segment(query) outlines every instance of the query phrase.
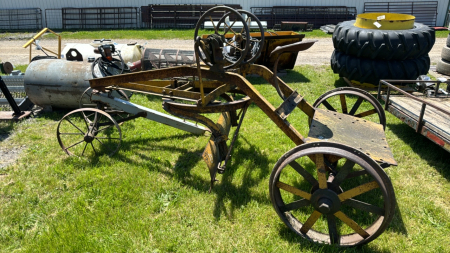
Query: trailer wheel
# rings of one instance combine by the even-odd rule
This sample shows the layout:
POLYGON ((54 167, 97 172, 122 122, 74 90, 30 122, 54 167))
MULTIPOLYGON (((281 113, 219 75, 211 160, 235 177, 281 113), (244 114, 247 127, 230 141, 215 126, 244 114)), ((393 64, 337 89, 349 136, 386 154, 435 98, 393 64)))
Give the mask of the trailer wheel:
POLYGON ((447 60, 440 59, 438 63, 437 64, 436 71, 442 74, 449 75, 450 75, 450 61, 445 61, 447 60))
POLYGON ((332 37, 334 48, 346 54, 354 56, 372 59, 389 60, 402 60, 415 58, 427 55, 435 43, 435 33, 434 29, 420 23, 414 23, 414 28, 406 30, 387 30, 365 29, 354 26, 355 20, 342 22, 335 30, 332 37))
POLYGON ((400 61, 382 60, 374 60, 362 58, 345 54, 339 51, 335 50, 331 57, 331 66, 334 72, 341 77, 346 77, 350 80, 354 80, 359 82, 372 84, 377 88, 380 79, 388 79, 411 80, 416 78, 421 75, 427 74, 430 66, 430 59, 428 55, 422 56, 418 58, 400 61))
MULTIPOLYGON (((334 89, 327 92, 322 95, 314 102, 313 107, 318 108, 324 108, 332 111, 336 111, 345 114, 352 115, 359 118, 364 118, 383 125, 384 130, 386 126, 386 117, 382 106, 377 99, 369 93, 358 88, 350 87, 339 87, 341 88, 334 89)), ((311 123, 311 117, 308 122, 311 123)))
POLYGON ((57 131, 57 138, 60 145, 64 152, 69 155, 84 156, 97 156, 105 154, 111 156, 117 152, 120 147, 122 138, 120 127, 114 119, 107 113, 97 109, 89 108, 82 108, 73 111, 65 115, 58 124, 57 131))
POLYGON ((368 156, 351 147, 336 143, 326 142, 315 142, 298 146, 284 154, 277 162, 271 174, 269 186, 271 201, 275 210, 281 219, 291 230, 304 239, 316 242, 346 247, 365 244, 373 240, 383 233, 390 223, 394 215, 396 202, 393 186, 389 178, 380 166, 368 156))

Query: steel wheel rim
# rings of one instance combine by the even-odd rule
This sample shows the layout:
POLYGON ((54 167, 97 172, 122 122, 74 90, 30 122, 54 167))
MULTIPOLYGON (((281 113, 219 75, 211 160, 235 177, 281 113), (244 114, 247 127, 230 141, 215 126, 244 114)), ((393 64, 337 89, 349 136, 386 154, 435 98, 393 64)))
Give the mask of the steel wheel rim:
POLYGON ((109 156, 113 155, 119 150, 122 140, 122 136, 120 127, 114 119, 109 115, 101 110, 90 108, 82 108, 73 111, 65 115, 59 122, 57 128, 57 136, 58 142, 65 153, 69 155, 82 156, 101 155, 105 154, 109 156))
MULTIPOLYGON (((326 142, 319 142, 300 145, 285 154, 276 164, 271 174, 269 187, 271 200, 275 210, 281 219, 290 229, 303 238, 311 241, 328 244, 334 244, 346 247, 359 245, 367 243, 378 237, 387 228, 393 217, 396 203, 394 191, 391 183, 388 177, 380 166, 369 157, 350 147, 341 144, 326 142), (318 201, 311 198, 309 204, 303 198, 289 203, 284 202, 286 199, 282 197, 282 191, 280 183, 280 177, 284 169, 290 167, 288 164, 302 157, 310 156, 316 154, 338 155, 359 164, 363 164, 369 177, 378 184, 377 190, 382 196, 382 207, 375 205, 370 207, 372 211, 376 211, 384 215, 374 215, 369 224, 366 223, 359 226, 369 235, 365 237, 354 231, 347 234, 340 234, 340 232, 352 230, 345 227, 347 223, 341 220, 342 212, 346 217, 355 218, 357 224, 363 218, 353 217, 354 213, 348 213, 348 209, 352 209, 347 202, 340 202, 340 209, 332 210, 333 214, 320 213, 321 225, 325 224, 330 226, 330 222, 327 217, 332 215, 335 219, 335 226, 339 223, 339 231, 336 230, 339 236, 335 236, 336 233, 332 233, 330 227, 328 227, 328 233, 323 232, 327 230, 319 227, 320 232, 314 228, 315 222, 305 233, 301 232, 303 227, 314 214, 317 210, 318 201), (305 214, 303 219, 298 220, 292 212, 301 213, 300 208, 306 212, 311 212, 305 214), (288 210, 296 205, 301 207, 296 209, 288 210), (335 238, 333 243, 331 238, 335 238)), ((351 205, 355 199, 373 190, 354 196, 351 201, 351 205)), ((314 196, 318 192, 311 190, 311 196, 314 196)), ((351 189, 343 189, 343 194, 351 189)), ((365 211, 354 209, 360 213, 365 211)), ((361 201, 367 204, 372 204, 369 202, 361 201)), ((330 186, 327 182, 327 188, 330 189, 330 186)), ((352 181, 357 179, 353 178, 352 181)))
MULTIPOLYGON (((325 93, 316 100, 312 106, 316 108, 322 105, 327 109, 331 111, 338 111, 334 107, 327 102, 328 99, 339 95, 341 99, 342 96, 349 95, 357 96, 358 97, 357 101, 353 104, 351 108, 344 109, 345 106, 348 106, 348 104, 343 104, 342 99, 340 106, 341 113, 353 115, 353 116, 363 118, 371 115, 376 113, 378 116, 378 123, 382 125, 384 130, 386 126, 386 118, 385 113, 382 106, 379 101, 375 98, 369 93, 363 90, 357 88, 351 87, 342 87, 329 91, 325 93), (361 112, 360 111, 360 105, 365 102, 369 102, 373 109, 361 112), (364 113, 371 113, 365 116, 364 113), (360 103, 359 105, 356 103, 360 103)), ((311 119, 309 119, 309 123, 311 123, 311 119)))

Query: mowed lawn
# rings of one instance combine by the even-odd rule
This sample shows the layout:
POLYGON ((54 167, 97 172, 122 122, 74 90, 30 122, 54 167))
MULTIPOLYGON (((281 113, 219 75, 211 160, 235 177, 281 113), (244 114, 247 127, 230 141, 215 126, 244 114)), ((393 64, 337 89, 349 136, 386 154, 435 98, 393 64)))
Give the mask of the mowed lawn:
MULTIPOLYGON (((10 136, 0 142, 0 149, 22 150, 17 161, 0 169, 0 252, 344 252, 340 248, 308 242, 298 237, 284 225, 272 207, 269 195, 269 179, 271 171, 278 159, 295 145, 254 103, 249 108, 233 151, 230 165, 209 194, 209 172, 201 156, 209 138, 208 134, 198 136, 141 118, 125 123, 121 126, 123 140, 119 152, 111 157, 105 156, 85 158, 69 157, 60 148, 56 136, 57 123, 68 111, 46 112, 18 123, 0 122, 0 134, 10 136)), ((346 249, 345 252, 450 252, 450 154, 439 147, 387 112, 386 138, 399 166, 385 169, 394 187, 398 205, 391 225, 380 237, 367 245, 346 249)), ((311 103, 325 92, 346 85, 328 66, 301 66, 289 71, 283 79, 311 103)), ((260 78, 249 78, 250 82, 276 107, 282 102, 273 87, 260 78)), ((287 118, 301 134, 308 135, 308 117, 297 109, 287 118)), ((136 94, 130 101, 164 113, 160 98, 136 94)))

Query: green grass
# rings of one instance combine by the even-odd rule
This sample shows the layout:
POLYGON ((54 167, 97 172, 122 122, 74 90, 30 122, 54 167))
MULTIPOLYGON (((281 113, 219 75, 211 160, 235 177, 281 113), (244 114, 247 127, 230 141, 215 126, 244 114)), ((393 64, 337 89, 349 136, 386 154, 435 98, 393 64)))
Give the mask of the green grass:
POLYGON ((443 30, 441 31, 436 31, 436 38, 447 38, 449 34, 449 31, 447 30, 443 30))
MULTIPOLYGON (((43 113, 36 117, 16 124, 2 123, 0 133, 10 135, 10 139, 0 142, 0 149, 24 147, 18 162, 0 169, 0 252, 222 252, 341 252, 339 248, 311 243, 299 238, 282 223, 275 212, 269 198, 268 184, 271 171, 278 158, 295 146, 257 106, 251 105, 245 119, 229 166, 209 194, 209 173, 201 155, 210 136, 197 136, 141 118, 122 124, 123 142, 120 151, 112 157, 104 156, 87 159, 67 156, 61 149, 56 139, 56 126, 66 111, 43 113)), ((346 250, 345 252, 446 252, 450 243, 450 204, 448 196, 450 189, 450 168, 447 152, 419 134, 387 112, 386 137, 399 166, 386 169, 395 189, 398 205, 392 224, 379 238, 367 245, 346 250)), ((307 101, 312 102, 323 93, 345 84, 326 66, 301 66, 290 72, 283 79, 305 96, 307 101)), ((259 78, 249 78, 255 86, 273 105, 278 106, 281 102, 274 89, 259 78)), ((296 109, 288 120, 305 136, 308 131, 307 117, 296 109)), ((150 96, 137 95, 131 101, 161 112, 161 100, 150 96)))
MULTIPOLYGON (((94 38, 99 39, 105 38, 106 39, 135 39, 139 40, 156 39, 178 39, 189 40, 193 39, 194 33, 194 29, 135 29, 133 30, 95 30, 85 31, 67 30, 63 31, 55 30, 55 32, 59 33, 64 40, 77 39, 90 39, 94 38)), ((331 38, 332 34, 327 34, 318 29, 311 31, 298 32, 305 34, 307 38, 311 39, 316 38, 331 38)), ((446 38, 450 32, 445 30, 443 31, 436 31, 436 38, 446 38)), ((14 36, 15 33, 0 33, 0 39, 14 36)), ((56 37, 52 34, 48 33, 41 39, 56 39, 56 37)), ((211 30, 200 30, 198 34, 206 34, 211 33, 211 30)), ((34 32, 30 32, 30 38, 36 33, 34 32)))
MULTIPOLYGON (((67 30, 63 31, 55 30, 64 40, 79 39, 90 39, 94 38, 99 39, 105 38, 106 39, 136 39, 140 40, 155 39, 172 39, 193 40, 195 29, 135 29, 133 30, 93 30, 87 31, 67 30)), ((317 30, 301 32, 305 34, 307 38, 331 38, 331 34, 327 34, 322 31, 317 29, 317 30)), ((8 38, 14 36, 15 33, 0 33, 0 38, 8 38)), ((48 33, 41 38, 44 39, 56 39, 56 36, 50 33, 48 33)), ((212 32, 211 30, 199 30, 199 34, 208 34, 212 32)), ((31 38, 35 33, 31 32, 29 36, 31 38)))

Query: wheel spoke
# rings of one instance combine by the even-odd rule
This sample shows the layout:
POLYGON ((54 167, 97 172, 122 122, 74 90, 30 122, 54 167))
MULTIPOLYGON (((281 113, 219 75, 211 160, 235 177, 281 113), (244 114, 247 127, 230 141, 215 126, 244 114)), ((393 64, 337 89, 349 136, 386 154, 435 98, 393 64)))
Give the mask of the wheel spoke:
POLYGON ((230 43, 226 41, 226 44, 240 51, 244 51, 243 50, 230 43))
POLYGON ((97 130, 97 134, 105 130, 114 126, 115 125, 109 125, 101 129, 97 130))
POLYGON ((347 106, 345 94, 340 94, 340 99, 342 111, 343 114, 347 114, 348 110, 347 112, 347 106))
POLYGON ((334 215, 351 228, 361 236, 364 238, 366 238, 370 236, 367 232, 354 221, 346 215, 340 211, 339 211, 334 214, 334 215))
MULTIPOLYGON (((243 24, 243 26, 240 32, 242 34, 244 31, 245 26, 243 24)), ((246 23, 248 24, 248 22, 250 18, 251 17, 247 17, 246 23)))
POLYGON ((61 135, 83 135, 84 137, 84 134, 82 133, 58 133, 61 135))
POLYGON ((294 187, 279 181, 276 184, 277 187, 293 194, 301 197, 305 199, 310 200, 311 196, 311 194, 298 189, 294 187))
POLYGON ((95 113, 95 112, 88 115, 85 115, 83 112, 83 115, 85 119, 86 123, 92 123, 92 122, 89 118, 95 114, 95 113))
POLYGON ((358 98, 356 102, 353 106, 350 112, 349 111, 349 115, 354 115, 359 108, 359 107, 363 101, 364 99, 362 97, 358 97, 358 98))
POLYGON ((332 183, 338 186, 346 179, 351 169, 354 167, 355 164, 356 163, 350 160, 346 160, 346 161, 342 167, 336 175, 332 183))
MULTIPOLYGON (((231 27, 232 26, 228 26, 228 23, 227 25, 225 21, 224 23, 227 27, 229 31, 230 30, 236 37, 236 34, 231 27)), ((234 22, 233 23, 234 25, 234 22)))
POLYGON ((367 212, 368 212, 382 216, 385 216, 385 211, 384 209, 374 205, 364 202, 354 199, 348 199, 345 201, 341 203, 351 207, 367 212))
POLYGON ((300 230, 303 234, 306 234, 312 227, 315 223, 320 217, 322 214, 319 212, 315 210, 314 211, 311 215, 303 225, 300 230))
POLYGON ((354 188, 344 192, 338 195, 339 198, 341 202, 345 201, 346 200, 362 194, 369 191, 380 187, 376 181, 372 181, 372 182, 367 183, 354 188))
POLYGON ((80 141, 74 144, 73 144, 70 146, 66 148, 65 149, 65 150, 69 150, 68 149, 73 147, 85 141, 84 140, 84 139, 80 141))
POLYGON ((88 144, 89 143, 86 143, 82 152, 81 156, 83 156, 85 151, 88 144))
POLYGON ((316 179, 308 172, 299 164, 294 160, 288 164, 294 169, 307 181, 312 185, 316 185, 318 183, 316 179))
MULTIPOLYGON (((234 20, 230 27, 227 27, 223 35, 227 35, 225 34, 228 33, 228 32, 234 24, 235 24, 236 20, 234 20)), ((226 24, 225 21, 224 24, 226 24)))
POLYGON ((371 109, 373 110, 369 110, 355 115, 353 116, 361 118, 364 117, 374 114, 378 113, 377 112, 376 109, 371 109))
POLYGON ((340 236, 338 231, 336 223, 336 219, 334 215, 332 214, 328 214, 327 216, 327 220, 330 239, 331 244, 338 244, 340 240, 340 236))
POLYGON ((90 143, 93 150, 96 155, 98 154, 96 150, 95 149, 94 145, 91 143, 93 142, 90 143))
POLYGON ((332 111, 336 111, 336 110, 332 105, 331 107, 331 103, 330 105, 325 99, 322 103, 322 105, 324 105, 328 110, 332 111))
POLYGON ((121 138, 106 137, 97 137, 96 135, 95 139, 106 139, 117 140, 121 140, 121 138))
POLYGON ((366 170, 361 170, 353 172, 352 172, 347 175, 346 179, 352 178, 365 175, 368 173, 366 170))
POLYGON ((218 34, 218 31, 211 16, 209 16, 209 18, 212 23, 213 27, 215 31, 215 34, 218 34))
POLYGON ((326 171, 323 154, 316 154, 315 157, 316 166, 317 170, 317 174, 319 186, 320 189, 327 189, 327 180, 326 171))
POLYGON ((111 150, 109 146, 103 143, 103 142, 96 138, 96 139, 99 143, 107 148, 109 152, 113 152, 115 150, 111 150))
POLYGON ((280 210, 283 212, 285 212, 298 209, 309 205, 311 204, 309 200, 305 199, 302 199, 295 201, 291 203, 287 204, 284 206, 280 206, 280 210))
POLYGON ((77 129, 84 135, 84 132, 77 126, 73 123, 72 122, 69 118, 69 117, 64 118, 72 125, 77 129))

